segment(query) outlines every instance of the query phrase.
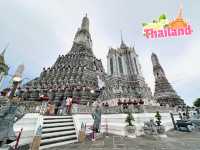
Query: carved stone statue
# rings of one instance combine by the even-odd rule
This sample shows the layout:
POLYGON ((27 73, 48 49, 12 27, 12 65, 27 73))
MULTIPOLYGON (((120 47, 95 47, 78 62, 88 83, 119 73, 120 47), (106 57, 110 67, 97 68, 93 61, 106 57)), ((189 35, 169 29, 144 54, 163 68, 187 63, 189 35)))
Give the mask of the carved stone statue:
POLYGON ((7 144, 15 140, 16 139, 14 129, 13 131, 13 126, 16 121, 23 117, 23 110, 19 108, 18 107, 11 104, 8 100, 9 99, 4 98, 0 98, 0 130, 0 147, 1 145, 2 144, 7 143, 7 144))
POLYGON ((96 106, 98 107, 96 107, 94 112, 92 113, 92 117, 94 120, 93 126, 93 130, 96 132, 100 132, 100 128, 101 118, 101 109, 99 105, 96 106))
POLYGON ((153 120, 152 118, 151 120, 144 123, 144 127, 143 127, 145 135, 157 135, 158 134, 156 129, 156 125, 154 121, 153 120))
POLYGON ((145 135, 154 135, 163 134, 165 131, 165 129, 163 125, 158 125, 160 126, 156 125, 156 124, 153 119, 149 119, 151 120, 144 123, 144 127, 143 127, 145 135))

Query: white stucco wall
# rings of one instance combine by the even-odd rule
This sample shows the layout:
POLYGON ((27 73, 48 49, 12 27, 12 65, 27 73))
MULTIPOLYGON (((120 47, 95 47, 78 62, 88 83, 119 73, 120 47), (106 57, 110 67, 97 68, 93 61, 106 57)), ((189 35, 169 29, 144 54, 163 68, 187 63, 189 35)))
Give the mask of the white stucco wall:
MULTIPOLYGON (((29 113, 24 116, 24 117, 17 121, 14 125, 14 130, 18 136, 18 132, 22 129, 20 128, 23 128, 22 134, 20 139, 19 144, 20 145, 31 143, 32 143, 33 138, 36 132, 38 127, 42 124, 42 116, 40 114, 36 113, 29 113)), ((12 145, 16 143, 14 142, 13 142, 12 145)))
MULTIPOLYGON (((125 134, 125 130, 124 130, 126 125, 125 121, 127 114, 108 114, 106 115, 102 115, 101 126, 101 132, 105 132, 106 126, 106 122, 107 120, 108 133, 117 134, 115 135, 120 135, 124 136, 125 134)), ((143 126, 145 121, 148 121, 155 116, 155 113, 142 113, 140 114, 133 114, 135 121, 134 123, 136 127, 136 135, 139 136, 143 134, 141 129, 142 129, 143 126)), ((92 126, 93 122, 93 120, 91 114, 77 114, 73 116, 77 131, 78 129, 78 132, 81 128, 81 126, 82 122, 88 126, 86 127, 92 126)), ((169 113, 161 113, 162 119, 162 123, 165 127, 166 131, 167 131, 173 128, 173 126, 171 118, 169 113)))

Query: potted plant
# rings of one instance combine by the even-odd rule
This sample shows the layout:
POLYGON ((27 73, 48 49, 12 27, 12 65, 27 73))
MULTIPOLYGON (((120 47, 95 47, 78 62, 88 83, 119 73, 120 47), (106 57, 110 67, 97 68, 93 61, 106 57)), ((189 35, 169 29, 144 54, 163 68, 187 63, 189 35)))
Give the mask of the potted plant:
POLYGON ((155 116, 156 120, 157 121, 155 121, 157 125, 156 129, 157 127, 157 131, 159 134, 163 134, 165 131, 165 129, 163 125, 161 125, 161 116, 159 112, 160 111, 157 111, 155 116))
POLYGON ((155 116, 156 120, 157 127, 158 126, 162 125, 161 124, 161 116, 159 112, 160 111, 157 111, 155 116))
POLYGON ((126 130, 128 138, 129 137, 135 137, 135 135, 134 135, 136 128, 135 130, 135 125, 131 122, 135 121, 133 116, 131 112, 128 112, 125 122, 127 123, 126 130))

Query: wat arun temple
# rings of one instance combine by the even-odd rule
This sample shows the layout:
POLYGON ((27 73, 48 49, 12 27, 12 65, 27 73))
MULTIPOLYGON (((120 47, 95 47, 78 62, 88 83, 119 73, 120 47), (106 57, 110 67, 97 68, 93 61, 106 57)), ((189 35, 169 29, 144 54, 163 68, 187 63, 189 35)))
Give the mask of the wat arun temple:
POLYGON ((142 99, 145 105, 156 105, 160 104, 165 105, 167 104, 171 106, 180 105, 184 103, 182 99, 175 92, 163 73, 164 72, 158 61, 157 55, 153 54, 152 59, 153 63, 156 87, 154 97, 142 74, 141 67, 138 56, 134 47, 128 47, 122 39, 119 48, 109 48, 107 56, 107 72, 105 72, 102 61, 94 56, 92 45, 92 39, 89 30, 89 20, 87 14, 82 20, 81 26, 76 32, 71 50, 65 55, 60 55, 52 66, 48 68, 44 68, 39 77, 36 78, 24 85, 25 92, 23 93, 27 100, 35 100, 41 95, 47 95, 50 100, 54 101, 54 103, 58 103, 70 96, 72 96, 74 101, 80 100, 80 104, 86 105, 87 103, 91 104, 96 101, 107 102, 111 105, 117 105, 117 100, 134 100, 138 101, 142 99), (161 79, 157 74, 162 73, 161 79))
MULTIPOLYGON (((117 148, 116 137, 124 140, 125 146, 131 144, 130 148, 139 145, 143 146, 148 138, 144 139, 140 138, 136 141, 137 136, 142 136, 152 137, 150 143, 148 140, 148 147, 155 149, 156 142, 157 140, 159 145, 175 140, 174 134, 170 140, 163 141, 170 138, 173 128, 178 131, 172 134, 182 130, 182 127, 187 127, 187 132, 191 131, 193 123, 188 121, 198 121, 198 129, 200 121, 196 119, 190 120, 189 116, 190 112, 189 107, 185 105, 184 101, 176 92, 168 80, 158 57, 155 53, 151 53, 152 70, 155 81, 154 94, 151 90, 144 78, 138 55, 135 47, 126 46, 121 34, 121 42, 117 48, 109 48, 107 55, 107 71, 105 71, 101 60, 95 57, 93 48, 93 44, 89 26, 89 19, 86 14, 82 20, 80 28, 76 31, 71 49, 64 55, 60 55, 52 66, 43 69, 39 76, 22 85, 22 74, 24 70, 24 65, 19 65, 12 79, 12 86, 1 91, 0 102, 0 147, 13 147, 21 149, 42 150, 56 148, 56 150, 63 149, 82 149, 90 149, 88 145, 92 146, 105 146, 112 141, 112 148, 120 149, 123 147, 117 148), (105 137, 108 142, 104 145, 99 144, 105 137), (134 138, 133 141, 125 142, 134 138), (98 143, 93 144, 97 139, 98 143), (162 138, 163 143, 159 141, 162 138)), ((8 75, 9 66, 6 65, 4 57, 6 51, 6 47, 0 55, 0 82, 4 76, 8 75)), ((181 14, 173 23, 174 27, 181 22, 181 14)), ((182 142, 181 138, 182 134, 176 137, 182 142)), ((194 128, 197 128, 195 124, 194 128)))

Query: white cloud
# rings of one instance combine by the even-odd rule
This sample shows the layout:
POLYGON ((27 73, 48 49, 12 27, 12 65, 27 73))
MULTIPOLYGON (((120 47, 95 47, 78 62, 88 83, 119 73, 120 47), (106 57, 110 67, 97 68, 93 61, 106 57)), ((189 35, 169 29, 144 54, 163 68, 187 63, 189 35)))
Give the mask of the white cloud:
POLYGON ((174 64, 170 70, 172 72, 173 76, 171 76, 172 82, 179 81, 176 83, 179 83, 179 86, 183 86, 189 83, 193 82, 200 81, 200 56, 200 39, 198 38, 194 38, 187 46, 180 56, 175 57, 176 62, 175 60, 174 64))

